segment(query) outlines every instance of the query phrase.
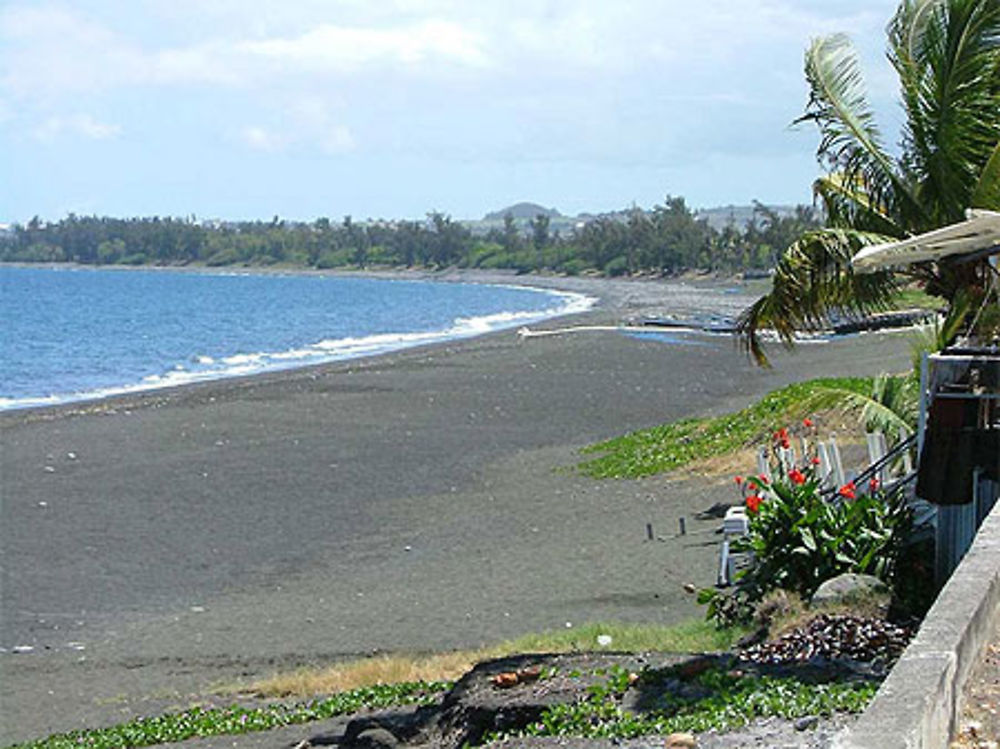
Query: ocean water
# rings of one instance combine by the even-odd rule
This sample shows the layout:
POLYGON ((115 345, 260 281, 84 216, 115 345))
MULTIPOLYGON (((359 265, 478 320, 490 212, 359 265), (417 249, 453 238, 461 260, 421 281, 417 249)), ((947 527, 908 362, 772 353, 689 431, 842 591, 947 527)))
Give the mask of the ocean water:
POLYGON ((297 275, 63 268, 0 267, 0 410, 102 398, 111 395, 384 353, 422 344, 468 337, 587 309, 594 301, 581 295, 510 286, 297 275))

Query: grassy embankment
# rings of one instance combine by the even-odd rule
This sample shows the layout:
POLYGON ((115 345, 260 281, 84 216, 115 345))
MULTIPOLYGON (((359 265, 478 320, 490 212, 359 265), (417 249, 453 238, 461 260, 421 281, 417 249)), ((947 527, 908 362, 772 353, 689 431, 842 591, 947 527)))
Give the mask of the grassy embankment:
MULTIPOLYGON (((813 411, 828 409, 839 399, 838 393, 846 390, 861 394, 870 393, 873 378, 849 378, 820 378, 790 385, 770 393, 757 402, 737 412, 709 418, 692 418, 638 431, 594 445, 584 450, 584 454, 597 455, 581 464, 580 469, 593 478, 639 478, 683 468, 741 451, 767 439, 772 432, 808 414, 822 424, 822 417, 813 411)), ((744 471, 753 467, 751 463, 744 465, 744 471)))

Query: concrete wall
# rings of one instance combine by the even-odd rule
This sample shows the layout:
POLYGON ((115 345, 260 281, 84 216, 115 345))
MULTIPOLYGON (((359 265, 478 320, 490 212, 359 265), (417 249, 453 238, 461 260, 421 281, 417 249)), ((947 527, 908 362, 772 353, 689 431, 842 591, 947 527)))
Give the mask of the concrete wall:
POLYGON ((1000 613, 1000 504, 997 504, 981 526, 971 547, 941 592, 925 619, 918 633, 885 681, 868 708, 855 724, 835 738, 834 749, 946 749, 959 724, 962 690, 973 667, 981 656, 1000 613))

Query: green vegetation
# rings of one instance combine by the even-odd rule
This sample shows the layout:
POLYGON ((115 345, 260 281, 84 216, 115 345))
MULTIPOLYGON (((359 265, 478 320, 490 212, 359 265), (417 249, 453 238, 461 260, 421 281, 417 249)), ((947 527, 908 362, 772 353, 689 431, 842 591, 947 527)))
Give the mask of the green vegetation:
POLYGON ((791 678, 755 676, 713 668, 689 679, 693 688, 684 692, 669 688, 669 683, 686 680, 679 669, 649 670, 640 675, 637 688, 659 693, 658 703, 650 711, 639 714, 626 713, 620 706, 620 700, 629 685, 630 674, 619 668, 614 670, 608 682, 592 689, 588 699, 578 703, 553 706, 524 734, 538 736, 602 737, 623 739, 653 734, 664 735, 674 732, 701 732, 712 729, 723 731, 740 727, 758 718, 772 716, 790 719, 811 715, 829 715, 835 712, 861 712, 874 695, 878 685, 869 682, 842 682, 823 684, 810 684, 791 678))
POLYGON ((800 120, 816 123, 820 137, 817 158, 829 172, 812 186, 824 208, 826 228, 805 233, 785 250, 776 267, 772 289, 744 312, 740 321, 743 342, 761 364, 768 360, 756 333, 765 328, 776 330, 786 345, 794 343, 794 331, 822 327, 837 313, 863 314, 891 307, 900 281, 916 282, 929 293, 941 297, 955 320, 954 334, 973 333, 987 339, 1000 330, 1000 299, 988 258, 956 256, 867 273, 855 273, 849 261, 861 248, 918 234, 962 221, 969 207, 1000 211, 1000 14, 997 0, 903 0, 888 26, 888 56, 898 76, 905 118, 897 156, 887 149, 868 102, 858 59, 847 37, 843 33, 815 40, 806 54, 805 75, 810 88, 810 100, 800 120))
POLYGON ((938 310, 943 309, 946 305, 945 300, 940 297, 934 296, 921 289, 910 287, 899 290, 894 299, 893 306, 899 309, 917 309, 938 310))
POLYGON ((231 707, 223 708, 195 708, 182 712, 135 720, 107 728, 58 734, 38 741, 12 746, 18 749, 123 749, 187 740, 191 738, 255 732, 353 713, 363 708, 380 708, 408 704, 430 704, 438 694, 450 688, 451 684, 445 681, 372 686, 335 695, 331 697, 295 705, 274 704, 256 708, 231 707))
POLYGON ((756 607, 770 592, 783 591, 808 600, 823 582, 844 573, 871 574, 893 587, 906 536, 911 528, 911 515, 901 490, 887 494, 874 478, 864 487, 849 481, 835 493, 822 491, 816 455, 803 455, 799 466, 786 465, 782 456, 790 444, 789 432, 783 428, 775 433, 771 449, 770 481, 764 476, 752 476, 741 482, 750 524, 747 535, 734 540, 733 550, 753 552, 754 564, 738 576, 735 589, 727 594, 710 588, 701 591, 698 602, 708 604, 707 617, 726 627, 736 622, 750 622, 756 607))
POLYGON ((600 635, 612 637, 610 649, 619 652, 714 652, 728 650, 746 632, 738 627, 725 630, 719 630, 698 619, 672 626, 647 624, 605 623, 589 623, 572 628, 522 636, 502 645, 503 655, 530 652, 566 652, 596 650, 600 649, 597 639, 600 635))
POLYGON ((750 593, 752 600, 760 600, 767 592, 777 589, 788 590, 808 599, 822 582, 847 572, 873 575, 891 584, 902 539, 909 529, 909 515, 901 497, 885 495, 881 490, 868 491, 849 484, 841 490, 847 501, 834 501, 821 497, 815 476, 802 470, 809 477, 799 486, 793 481, 775 479, 760 495, 759 509, 751 514, 749 534, 735 546, 754 552, 756 564, 739 582, 740 589, 750 593))
POLYGON ((596 478, 639 478, 679 468, 698 460, 719 456, 750 445, 773 432, 784 424, 803 415, 813 408, 831 404, 839 400, 845 392, 866 395, 871 391, 874 380, 870 378, 821 378, 793 384, 770 393, 756 403, 737 412, 716 417, 687 419, 635 432, 585 448, 584 453, 604 453, 581 464, 580 469, 586 474, 596 478))
POLYGON ((691 268, 725 272, 772 266, 779 251, 802 232, 819 224, 811 209, 801 206, 790 216, 756 203, 751 221, 738 229, 734 221, 719 231, 694 215, 682 198, 668 196, 663 204, 646 211, 635 207, 572 225, 565 236, 551 229, 550 218, 541 212, 526 223, 506 214, 502 225, 477 232, 441 213, 431 213, 422 221, 371 220, 359 224, 347 215, 339 224, 323 217, 311 223, 286 222, 276 217, 270 222, 209 222, 167 217, 120 219, 70 215, 57 222, 44 224, 36 217, 25 226, 15 225, 10 234, 0 234, 0 260, 24 262, 71 262, 100 265, 129 264, 232 266, 273 266, 327 269, 338 268, 396 267, 509 269, 521 272, 546 271, 575 275, 583 272, 613 275, 644 273, 670 274, 691 268))

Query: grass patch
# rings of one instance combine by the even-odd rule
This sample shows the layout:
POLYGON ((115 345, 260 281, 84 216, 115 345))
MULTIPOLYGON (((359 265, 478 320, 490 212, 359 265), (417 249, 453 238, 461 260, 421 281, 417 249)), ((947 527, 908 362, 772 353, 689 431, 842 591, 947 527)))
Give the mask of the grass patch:
POLYGON ((193 708, 186 711, 139 719, 101 729, 75 731, 54 735, 38 741, 15 745, 10 749, 123 749, 182 741, 190 738, 251 733, 353 713, 365 707, 380 708, 409 704, 433 702, 438 694, 452 686, 446 682, 423 682, 374 686, 341 693, 326 698, 293 705, 281 703, 253 708, 235 706, 223 708, 193 708))
POLYGON ((726 650, 747 631, 739 629, 720 630, 712 623, 701 619, 672 626, 647 624, 589 623, 578 627, 527 635, 495 645, 472 650, 426 655, 384 655, 322 668, 302 669, 257 681, 242 689, 265 697, 309 696, 401 681, 432 681, 456 679, 481 661, 522 653, 548 653, 603 650, 623 652, 709 652, 726 650), (610 645, 602 648, 596 640, 601 635, 612 637, 610 645))
POLYGON ((894 298, 893 305, 896 309, 916 309, 937 310, 947 307, 947 302, 942 298, 928 294, 921 289, 913 287, 901 289, 894 298))
POLYGON ((611 636, 613 642, 605 649, 621 652, 644 652, 648 651, 697 653, 728 650, 747 631, 739 629, 720 630, 712 623, 700 619, 669 626, 645 624, 591 623, 571 629, 557 630, 540 634, 530 634, 509 642, 504 647, 509 650, 504 655, 522 652, 566 652, 600 650, 597 639, 601 635, 611 636))
POLYGON ((837 712, 861 712, 877 691, 877 684, 870 682, 835 682, 824 684, 809 684, 796 679, 748 675, 714 668, 694 677, 689 685, 695 688, 685 692, 663 686, 666 681, 683 679, 676 670, 648 671, 640 676, 639 684, 659 693, 657 702, 648 713, 633 714, 622 711, 619 702, 628 684, 628 675, 621 670, 614 672, 607 684, 593 689, 586 700, 573 704, 555 705, 544 712, 540 720, 523 733, 535 736, 569 736, 581 738, 612 738, 625 739, 648 735, 664 735, 677 732, 727 731, 746 725, 758 718, 771 716, 790 719, 813 715, 827 716, 837 712))
POLYGON ((698 461, 726 454, 748 446, 794 419, 800 418, 814 408, 833 390, 848 390, 863 394, 871 392, 873 378, 820 378, 793 384, 769 393, 756 403, 736 412, 716 417, 687 419, 635 432, 584 448, 584 454, 603 453, 580 464, 578 469, 593 478, 638 478, 677 469, 698 461))

